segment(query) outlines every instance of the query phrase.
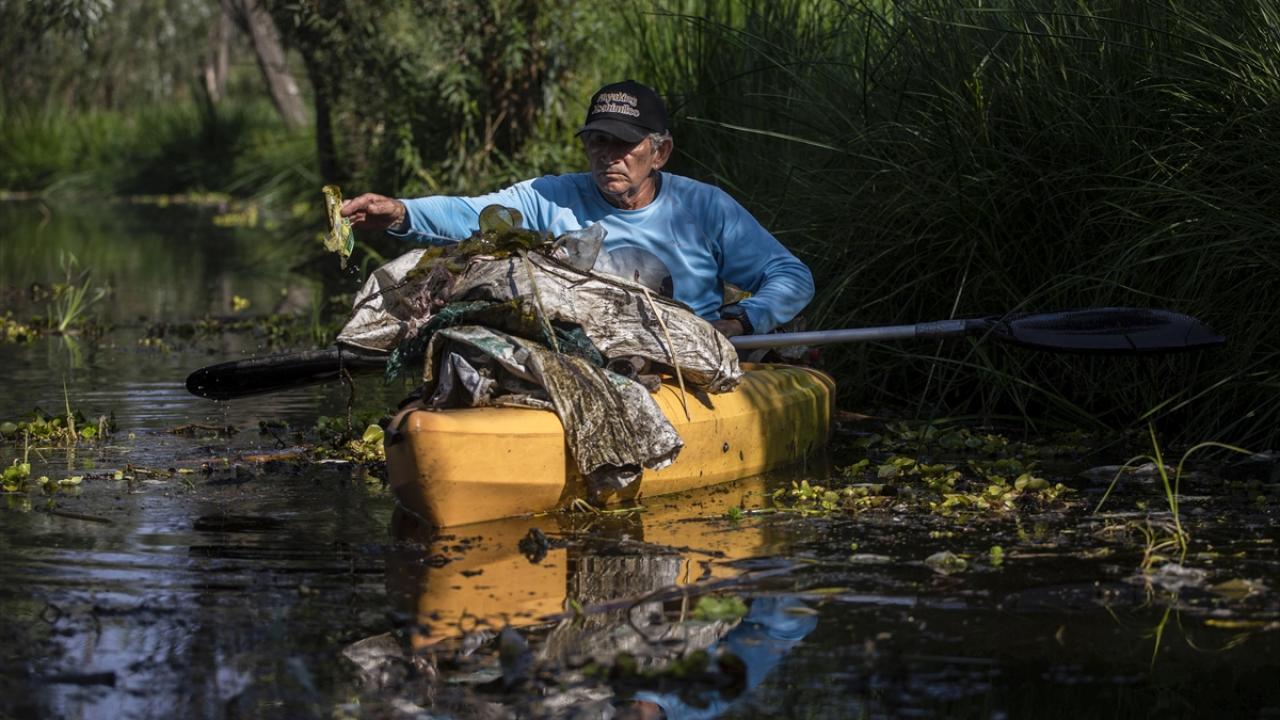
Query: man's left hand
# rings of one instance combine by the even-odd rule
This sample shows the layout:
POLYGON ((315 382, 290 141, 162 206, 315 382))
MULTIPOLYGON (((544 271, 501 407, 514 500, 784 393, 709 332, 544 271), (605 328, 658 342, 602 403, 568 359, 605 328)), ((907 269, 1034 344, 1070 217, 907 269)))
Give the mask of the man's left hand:
POLYGON ((721 319, 711 322, 712 326, 719 332, 727 337, 732 337, 745 334, 745 329, 740 321, 735 319, 721 319))

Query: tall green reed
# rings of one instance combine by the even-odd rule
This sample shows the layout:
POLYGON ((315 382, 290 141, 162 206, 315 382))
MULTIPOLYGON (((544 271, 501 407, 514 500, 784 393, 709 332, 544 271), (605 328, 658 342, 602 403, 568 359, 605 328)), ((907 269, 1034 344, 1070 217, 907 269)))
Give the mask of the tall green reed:
POLYGON ((74 254, 60 250, 59 257, 64 276, 64 282, 53 285, 48 321, 50 326, 59 333, 65 333, 84 322, 90 309, 107 296, 107 289, 93 286, 90 277, 90 269, 79 271, 79 262, 74 254))
POLYGON ((922 348, 848 348, 829 353, 851 403, 910 403, 920 411, 1018 408, 1031 416, 1086 415, 1112 428, 1153 421, 1190 428, 1193 436, 1275 438, 1280 424, 1280 340, 1276 272, 1280 265, 1280 138, 1271 129, 1280 115, 1280 15, 1273 3, 1241 3, 1231 9, 1170 0, 1097 6, 1064 1, 830 3, 819 0, 702 0, 659 3, 657 11, 635 16, 638 72, 670 96, 676 115, 677 168, 727 187, 815 269, 820 293, 807 313, 811 324, 832 327, 1106 305, 1162 306, 1198 315, 1230 338, 1225 351, 1157 359, 1051 357, 964 343, 922 348))

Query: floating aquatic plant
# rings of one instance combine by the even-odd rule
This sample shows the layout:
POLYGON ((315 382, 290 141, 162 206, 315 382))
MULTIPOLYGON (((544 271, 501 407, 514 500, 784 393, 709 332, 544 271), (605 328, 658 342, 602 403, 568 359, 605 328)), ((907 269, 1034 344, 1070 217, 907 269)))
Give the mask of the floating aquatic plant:
POLYGON ((0 443, 21 441, 34 443, 38 446, 64 446, 73 445, 83 441, 91 441, 108 436, 115 431, 114 415, 102 415, 91 421, 81 412, 69 410, 66 415, 47 415, 37 408, 25 419, 0 423, 0 443))
POLYGON ((0 318, 0 342, 18 343, 31 342, 38 334, 34 328, 17 321, 13 317, 12 312, 6 311, 0 318))

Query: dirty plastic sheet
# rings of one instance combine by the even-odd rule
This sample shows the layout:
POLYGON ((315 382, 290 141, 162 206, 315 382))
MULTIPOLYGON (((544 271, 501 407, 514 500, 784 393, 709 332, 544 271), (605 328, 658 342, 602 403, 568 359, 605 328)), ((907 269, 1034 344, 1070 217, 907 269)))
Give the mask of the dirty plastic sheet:
POLYGON ((353 316, 337 337, 340 343, 377 351, 392 351, 416 333, 444 303, 471 300, 502 302, 518 299, 522 306, 536 308, 548 321, 581 327, 586 336, 606 359, 635 355, 666 366, 679 366, 685 382, 717 393, 734 388, 742 375, 736 352, 729 340, 682 304, 656 294, 641 285, 609 275, 579 271, 534 252, 502 259, 473 258, 459 276, 453 277, 440 267, 425 277, 407 278, 426 250, 414 250, 375 270, 358 295, 353 316))
POLYGON ((453 300, 491 300, 502 302, 515 298, 533 298, 550 321, 579 325, 604 357, 637 356, 669 366, 678 364, 686 382, 717 393, 729 390, 738 384, 742 373, 735 348, 728 339, 680 303, 653 293, 642 286, 613 276, 580 272, 537 254, 471 264, 452 286, 453 300))
POLYGON ((417 249, 404 254, 376 269, 368 278, 356 296, 352 315, 337 337, 337 343, 377 351, 390 351, 417 332, 446 300, 452 277, 444 277, 448 273, 434 274, 425 278, 407 279, 408 274, 416 267, 427 249, 417 249))
POLYGON ((673 462, 684 444, 647 390, 640 384, 575 357, 556 353, 537 343, 479 326, 460 326, 437 331, 428 349, 428 368, 440 368, 430 380, 434 381, 433 406, 443 391, 445 400, 464 401, 475 399, 487 404, 501 398, 465 389, 442 390, 445 380, 457 386, 484 375, 476 365, 477 353, 491 361, 486 371, 491 374, 507 373, 542 386, 565 429, 566 441, 580 473, 593 491, 618 490, 639 478, 643 468, 659 469, 673 462))

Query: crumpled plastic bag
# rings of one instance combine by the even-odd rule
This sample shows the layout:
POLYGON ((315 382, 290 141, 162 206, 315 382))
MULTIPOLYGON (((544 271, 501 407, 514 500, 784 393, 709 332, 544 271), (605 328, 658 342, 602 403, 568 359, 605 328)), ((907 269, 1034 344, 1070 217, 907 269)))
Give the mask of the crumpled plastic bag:
POLYGON ((647 389, 634 381, 573 356, 554 352, 535 342, 478 326, 461 326, 440 330, 433 336, 428 351, 428 367, 436 369, 433 376, 434 391, 425 402, 430 407, 481 406, 493 404, 492 393, 495 386, 515 380, 545 391, 545 400, 532 395, 525 403, 512 400, 519 394, 505 394, 506 403, 546 408, 549 404, 561 419, 578 470, 594 490, 621 489, 639 477, 643 468, 659 469, 672 463, 684 444, 647 389))

